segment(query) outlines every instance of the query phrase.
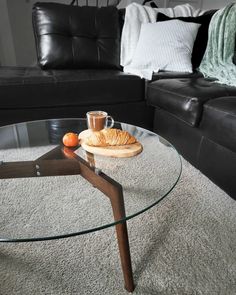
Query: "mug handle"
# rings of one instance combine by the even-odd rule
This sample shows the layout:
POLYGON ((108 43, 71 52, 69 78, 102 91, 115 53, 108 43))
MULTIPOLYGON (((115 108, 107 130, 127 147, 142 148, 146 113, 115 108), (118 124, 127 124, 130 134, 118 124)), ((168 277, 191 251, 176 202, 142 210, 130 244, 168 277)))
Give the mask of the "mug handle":
POLYGON ((107 116, 106 119, 106 128, 112 128, 114 125, 114 120, 111 116, 107 116), (108 125, 108 121, 110 118, 111 122, 110 125, 108 125))

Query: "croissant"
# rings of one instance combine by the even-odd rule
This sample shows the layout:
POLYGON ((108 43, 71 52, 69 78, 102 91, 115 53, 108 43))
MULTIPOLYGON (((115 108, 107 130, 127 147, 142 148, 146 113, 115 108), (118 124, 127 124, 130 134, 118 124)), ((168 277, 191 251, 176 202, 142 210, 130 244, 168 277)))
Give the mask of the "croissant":
POLYGON ((121 130, 117 129, 102 129, 104 130, 94 132, 84 140, 85 144, 92 146, 102 147, 109 146, 123 145, 132 144, 136 142, 136 138, 132 136, 126 131, 121 130))

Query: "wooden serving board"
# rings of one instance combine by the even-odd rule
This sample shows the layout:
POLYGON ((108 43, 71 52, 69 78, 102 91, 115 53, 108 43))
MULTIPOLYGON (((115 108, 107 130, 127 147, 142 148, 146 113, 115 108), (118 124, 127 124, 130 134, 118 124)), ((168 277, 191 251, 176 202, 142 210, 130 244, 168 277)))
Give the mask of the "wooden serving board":
POLYGON ((134 156, 142 152, 143 147, 142 146, 139 142, 133 144, 127 145, 116 146, 98 147, 90 146, 84 143, 83 140, 85 137, 89 136, 91 131, 89 130, 83 130, 79 135, 80 143, 82 147, 85 151, 90 152, 90 153, 104 156, 121 158, 130 157, 134 156))

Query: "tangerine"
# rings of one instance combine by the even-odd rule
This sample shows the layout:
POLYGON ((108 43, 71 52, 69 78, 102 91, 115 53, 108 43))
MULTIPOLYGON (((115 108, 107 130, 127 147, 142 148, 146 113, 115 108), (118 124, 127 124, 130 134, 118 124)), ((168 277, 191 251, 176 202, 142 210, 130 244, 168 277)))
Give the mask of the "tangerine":
POLYGON ((64 145, 68 147, 74 147, 78 145, 79 143, 78 135, 76 133, 70 132, 68 133, 67 133, 64 135, 62 140, 64 145))

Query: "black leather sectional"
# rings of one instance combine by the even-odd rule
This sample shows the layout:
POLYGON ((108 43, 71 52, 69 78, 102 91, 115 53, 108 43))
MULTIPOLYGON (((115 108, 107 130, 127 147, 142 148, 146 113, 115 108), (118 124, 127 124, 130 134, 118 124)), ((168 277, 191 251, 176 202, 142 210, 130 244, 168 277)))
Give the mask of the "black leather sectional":
POLYGON ((229 194, 236 199, 236 183, 235 179, 236 161, 236 88, 218 84, 212 80, 203 78, 201 74, 195 70, 193 74, 160 72, 153 77, 153 81, 147 82, 136 76, 123 73, 119 65, 120 33, 122 22, 122 14, 115 9, 110 7, 107 11, 89 7, 72 7, 65 5, 45 3, 38 3, 34 5, 33 18, 39 67, 0 67, 0 125, 30 120, 49 118, 72 117, 84 117, 87 110, 98 109, 106 110, 117 120, 138 125, 155 131, 171 142, 183 156, 229 194))
POLYGON ((236 159, 236 88, 214 83, 212 80, 201 77, 191 77, 187 78, 163 79, 150 83, 147 88, 147 102, 155 108, 154 121, 154 131, 161 135, 171 142, 186 159, 232 196, 236 199, 236 185, 235 181, 236 159))

